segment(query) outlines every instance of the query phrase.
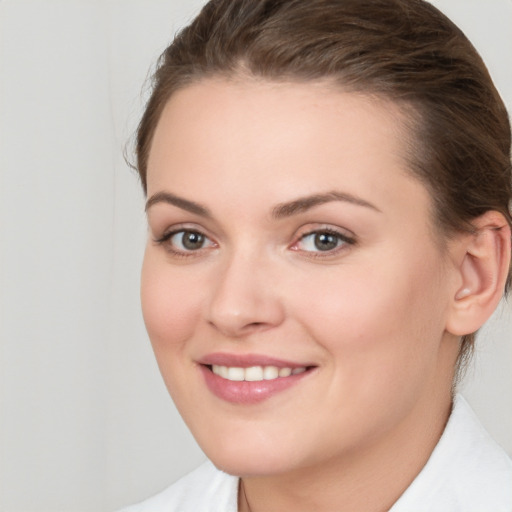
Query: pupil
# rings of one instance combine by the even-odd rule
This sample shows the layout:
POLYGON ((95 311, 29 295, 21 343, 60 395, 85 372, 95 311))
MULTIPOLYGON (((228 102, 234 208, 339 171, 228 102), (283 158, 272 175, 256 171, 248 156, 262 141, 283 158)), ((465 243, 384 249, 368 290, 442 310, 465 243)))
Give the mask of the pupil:
POLYGON ((182 242, 184 247, 187 249, 192 250, 201 248, 204 242, 204 236, 199 233, 193 232, 188 232, 184 234, 182 242))
POLYGON ((323 251, 331 250, 337 247, 338 241, 337 236, 332 234, 326 233, 316 234, 314 240, 315 246, 318 250, 323 251))

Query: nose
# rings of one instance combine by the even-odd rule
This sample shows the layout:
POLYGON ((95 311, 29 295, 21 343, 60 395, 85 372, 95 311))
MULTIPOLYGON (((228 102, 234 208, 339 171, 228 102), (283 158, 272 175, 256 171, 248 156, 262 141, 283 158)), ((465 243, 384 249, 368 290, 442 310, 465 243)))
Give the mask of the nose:
POLYGON ((246 336, 254 332, 265 330, 275 327, 283 322, 285 314, 284 306, 280 297, 279 281, 276 276, 271 264, 258 257, 249 255, 235 255, 227 261, 223 262, 222 268, 215 274, 215 283, 208 304, 208 322, 216 329, 224 335, 233 338, 246 336))

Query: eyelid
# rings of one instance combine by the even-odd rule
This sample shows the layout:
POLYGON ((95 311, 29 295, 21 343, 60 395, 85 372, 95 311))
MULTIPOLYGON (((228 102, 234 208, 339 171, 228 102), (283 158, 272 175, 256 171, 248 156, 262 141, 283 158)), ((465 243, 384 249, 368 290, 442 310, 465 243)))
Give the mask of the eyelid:
POLYGON ((175 234, 184 231, 195 232, 199 233, 209 239, 212 239, 212 236, 208 234, 207 230, 203 227, 194 223, 187 222, 179 223, 169 225, 161 230, 157 228, 152 231, 161 232, 162 234, 158 236, 154 235, 152 240, 156 243, 166 241, 175 234))

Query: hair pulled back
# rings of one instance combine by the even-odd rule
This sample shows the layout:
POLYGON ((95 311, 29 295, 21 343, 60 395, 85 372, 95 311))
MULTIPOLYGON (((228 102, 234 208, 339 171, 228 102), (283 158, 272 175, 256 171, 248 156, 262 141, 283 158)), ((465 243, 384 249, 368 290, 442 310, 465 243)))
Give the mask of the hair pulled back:
MULTIPOLYGON (((490 210, 500 211, 511 225, 512 220, 509 208, 511 196, 510 124, 506 109, 481 58, 464 34, 444 15, 426 1, 418 0, 210 0, 189 26, 183 29, 160 57, 153 78, 153 90, 138 128, 136 148, 137 167, 145 193, 148 158, 154 133, 164 107, 174 91, 206 78, 244 76, 273 81, 291 81, 300 82, 329 80, 346 90, 371 94, 397 102, 409 116, 413 130, 408 146, 410 171, 428 187, 434 206, 434 220, 439 230, 446 235, 458 231, 471 230, 471 220, 490 210)), ((459 360, 459 369, 471 355, 475 334, 463 336, 459 360)))

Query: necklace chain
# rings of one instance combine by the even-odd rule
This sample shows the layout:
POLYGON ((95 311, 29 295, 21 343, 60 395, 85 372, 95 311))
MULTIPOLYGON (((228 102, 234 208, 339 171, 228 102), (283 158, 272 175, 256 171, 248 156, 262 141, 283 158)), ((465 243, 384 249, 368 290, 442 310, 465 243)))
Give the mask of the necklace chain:
POLYGON ((248 501, 243 480, 241 478, 240 482, 240 486, 243 498, 244 501, 248 512, 252 512, 252 510, 248 501))

